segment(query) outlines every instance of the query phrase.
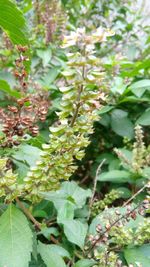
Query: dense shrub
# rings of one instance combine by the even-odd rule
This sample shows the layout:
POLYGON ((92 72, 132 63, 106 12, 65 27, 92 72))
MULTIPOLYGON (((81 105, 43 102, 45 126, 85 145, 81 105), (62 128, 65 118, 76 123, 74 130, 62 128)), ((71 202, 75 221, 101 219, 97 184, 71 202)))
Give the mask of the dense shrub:
POLYGON ((56 1, 23 0, 19 1, 0 0, 0 25, 1 29, 0 38, 0 145, 0 267, 45 267, 88 267, 92 266, 107 267, 123 267, 127 266, 150 267, 150 244, 149 195, 150 155, 149 136, 150 116, 149 103, 150 99, 149 58, 149 27, 140 7, 136 7, 129 1, 68 0, 56 1))

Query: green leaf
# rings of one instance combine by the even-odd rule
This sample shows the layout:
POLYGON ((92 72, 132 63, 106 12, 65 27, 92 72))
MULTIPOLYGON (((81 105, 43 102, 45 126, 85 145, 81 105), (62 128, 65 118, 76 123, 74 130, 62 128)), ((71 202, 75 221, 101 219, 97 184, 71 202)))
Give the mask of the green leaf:
POLYGON ((108 128, 110 125, 110 116, 107 114, 102 114, 100 118, 100 119, 99 123, 108 128))
POLYGON ((129 248, 128 248, 124 250, 124 255, 126 260, 128 264, 133 264, 134 266, 135 267, 137 266, 136 262, 137 262, 141 263, 143 267, 149 267, 150 265, 150 244, 145 244, 139 247, 129 248))
POLYGON ((19 150, 13 153, 12 157, 17 160, 20 161, 22 161, 26 163, 30 166, 34 166, 36 162, 36 161, 40 159, 40 154, 41 150, 38 148, 27 144, 23 144, 19 146, 19 150))
POLYGON ((37 55, 41 58, 43 63, 43 67, 46 67, 49 63, 51 59, 52 55, 51 49, 49 48, 45 50, 39 49, 37 51, 37 55))
POLYGON ((150 179, 150 167, 146 167, 143 169, 143 173, 142 174, 145 178, 150 179))
POLYGON ((108 112, 114 108, 115 107, 111 106, 108 105, 103 107, 99 110, 98 114, 100 114, 98 115, 104 114, 108 112))
POLYGON ((27 173, 29 170, 29 166, 28 166, 24 163, 18 160, 16 160, 12 158, 13 163, 14 163, 17 168, 17 172, 19 176, 19 180, 20 178, 23 182, 23 178, 26 177, 27 173))
POLYGON ((118 151, 121 152, 130 162, 132 159, 133 155, 132 151, 129 150, 125 148, 119 148, 118 151))
POLYGON ((119 135, 123 137, 129 137, 127 138, 132 139, 134 136, 134 129, 133 125, 131 121, 127 116, 128 115, 127 112, 124 111, 119 109, 115 109, 111 114, 111 126, 114 132, 119 135))
POLYGON ((85 239, 87 232, 88 227, 87 224, 84 224, 77 220, 64 220, 63 223, 64 228, 64 232, 67 238, 70 242, 75 244, 79 246, 82 249, 84 245, 85 239))
POLYGON ((4 70, 0 71, 0 80, 4 80, 10 85, 8 86, 14 87, 16 84, 15 78, 13 74, 9 72, 7 72, 7 70, 2 69, 4 70))
POLYGON ((138 124, 144 125, 145 126, 150 125, 150 109, 147 110, 140 116, 136 122, 138 124))
POLYGON ((37 209, 39 210, 36 210, 32 213, 34 217, 37 217, 42 218, 47 217, 47 213, 43 210, 37 209))
POLYGON ((103 182, 107 181, 117 183, 124 183, 129 182, 131 181, 131 177, 129 172, 121 170, 111 170, 113 171, 105 172, 103 173, 98 176, 98 181, 103 182))
POLYGON ((21 12, 16 6, 16 5, 9 0, 0 0, 0 26, 7 34, 13 43, 16 44, 27 45, 28 43, 27 37, 26 34, 26 25, 25 20, 22 13, 21 12))
POLYGON ((78 186, 77 183, 73 182, 63 182, 61 186, 61 189, 56 191, 56 192, 41 193, 42 197, 43 197, 48 200, 52 201, 57 211, 57 222, 60 223, 64 221, 66 219, 73 219, 74 217, 74 211, 81 208, 85 205, 86 201, 87 198, 91 196, 91 190, 89 189, 85 190, 78 186))
POLYGON ((140 98, 144 93, 146 90, 150 90, 150 80, 148 79, 143 79, 145 80, 141 80, 134 83, 130 85, 129 89, 138 97, 140 98))
POLYGON ((132 193, 128 188, 124 187, 118 187, 113 189, 118 190, 116 191, 120 192, 120 194, 121 198, 125 198, 126 199, 132 197, 132 193))
POLYGON ((87 197, 91 197, 91 190, 89 189, 85 190, 78 186, 77 183, 73 182, 63 182, 61 186, 61 189, 56 191, 56 192, 41 193, 42 197, 43 197, 48 200, 52 201, 58 213, 58 215, 57 219, 59 223, 65 219, 73 219, 74 215, 74 210, 77 209, 82 208, 86 202, 87 197))
POLYGON ((114 83, 112 87, 111 88, 111 92, 114 94, 118 93, 119 94, 123 94, 127 86, 128 85, 124 84, 124 82, 122 78, 120 77, 115 77, 114 79, 114 83))
POLYGON ((49 70, 47 74, 45 74, 43 78, 39 81, 41 84, 43 86, 47 88, 54 82, 58 75, 60 71, 56 68, 53 68, 49 70))
POLYGON ((57 209, 57 222, 60 223, 66 219, 72 219, 74 218, 74 214, 75 206, 71 201, 63 201, 61 206, 59 206, 61 207, 57 209))
MULTIPOLYGON (((68 251, 62 247, 58 245, 46 245, 46 246, 49 250, 50 251, 53 253, 57 254, 62 257, 66 258, 70 258, 70 255, 68 251)), ((40 241, 39 243, 43 245, 40 241)))
POLYGON ((96 262, 94 260, 86 259, 81 259, 83 260, 79 260, 73 267, 89 267, 93 266, 96 262))
POLYGON ((58 252, 58 250, 56 254, 56 250, 51 250, 49 245, 42 244, 40 241, 38 247, 38 252, 39 252, 43 260, 47 267, 66 267, 66 265, 64 261, 58 252))
POLYGON ((92 196, 90 195, 92 194, 90 189, 88 189, 86 190, 78 186, 79 185, 75 182, 73 181, 71 182, 65 182, 62 184, 62 188, 61 190, 62 194, 64 194, 67 198, 70 197, 74 200, 78 208, 84 207, 83 206, 85 203, 87 198, 92 196))
POLYGON ((57 228, 55 227, 51 227, 47 228, 49 227, 45 227, 38 233, 43 235, 48 239, 50 239, 51 234, 57 237, 58 235, 59 237, 59 232, 57 228))
POLYGON ((32 238, 32 233, 27 220, 23 213, 13 205, 9 205, 8 209, 6 210, 0 218, 0 266, 15 267, 17 266, 22 267, 28 267, 28 263, 29 263, 32 250, 32 245, 33 241, 32 238))
POLYGON ((22 95, 18 92, 19 91, 13 90, 11 89, 8 83, 4 80, 0 80, 0 90, 10 95, 11 96, 18 98, 22 95))
POLYGON ((46 267, 46 266, 41 258, 39 257, 37 260, 33 258, 29 265, 29 267, 46 267))

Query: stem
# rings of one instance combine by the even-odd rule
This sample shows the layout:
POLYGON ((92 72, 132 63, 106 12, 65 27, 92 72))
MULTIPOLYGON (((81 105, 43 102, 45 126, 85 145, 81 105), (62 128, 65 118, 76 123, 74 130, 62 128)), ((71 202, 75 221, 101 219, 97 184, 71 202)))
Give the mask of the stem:
POLYGON ((105 159, 103 159, 103 160, 99 165, 96 171, 96 175, 94 181, 93 191, 92 196, 90 200, 89 207, 89 211, 88 220, 90 218, 91 212, 91 208, 93 204, 94 200, 95 193, 96 191, 96 189, 98 177, 99 173, 100 175, 101 169, 105 161, 105 159))
POLYGON ((76 251, 74 253, 76 257, 80 258, 78 259, 83 259, 83 256, 81 255, 76 251))
POLYGON ((30 212, 19 199, 17 196, 16 199, 15 199, 18 205, 22 210, 25 214, 33 223, 40 231, 41 229, 41 225, 33 216, 30 212))
POLYGON ((129 199, 124 203, 123 207, 125 207, 127 205, 138 195, 147 187, 147 184, 145 185, 139 190, 129 199))
POLYGON ((105 234, 109 231, 110 231, 110 229, 114 226, 121 220, 127 217, 128 216, 129 217, 131 213, 135 211, 138 207, 142 205, 142 203, 139 203, 138 205, 129 212, 128 213, 123 215, 117 219, 114 223, 111 224, 109 228, 103 231, 103 234, 102 232, 100 236, 89 249, 88 251, 90 251, 95 247, 97 243, 99 243, 105 234))
MULTIPOLYGON (((73 127, 73 126, 78 115, 79 110, 81 103, 80 104, 81 94, 82 92, 84 87, 83 84, 79 87, 77 98, 76 101, 77 103, 76 108, 73 115, 70 126, 73 127)), ((86 73, 85 75, 86 71, 85 66, 83 66, 82 73, 83 80, 85 79, 86 73)), ((83 53, 85 57, 85 46, 84 48, 84 52, 83 53)))
POLYGON ((81 94, 83 90, 83 85, 81 85, 79 89, 77 99, 77 103, 76 108, 74 112, 70 126, 73 127, 73 126, 78 115, 78 113, 81 103, 80 102, 81 94))
POLYGON ((37 19, 37 24, 40 24, 40 15, 39 4, 39 0, 36 0, 35 3, 35 7, 37 19))
MULTIPOLYGON (((22 210, 24 213, 33 223, 40 231, 41 229, 41 225, 33 216, 30 212, 19 199, 17 196, 15 199, 18 205, 22 210)), ((6 189, 11 193, 12 193, 12 190, 7 186, 5 186, 6 189)))
POLYGON ((53 243, 57 245, 59 244, 59 241, 56 239, 51 235, 51 237, 50 238, 53 243))

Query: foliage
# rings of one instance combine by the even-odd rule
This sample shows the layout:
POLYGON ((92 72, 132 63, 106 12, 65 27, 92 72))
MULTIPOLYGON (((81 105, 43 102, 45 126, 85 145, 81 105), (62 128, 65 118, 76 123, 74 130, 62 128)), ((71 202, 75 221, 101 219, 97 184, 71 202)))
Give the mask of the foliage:
POLYGON ((150 85, 149 72, 150 63, 149 56, 149 30, 147 22, 140 7, 135 8, 131 1, 65 0, 60 1, 36 0, 22 0, 18 1, 0 0, 0 26, 2 30, 0 34, 0 59, 0 201, 0 266, 14 267, 91 267, 126 267, 148 267, 150 263, 149 253, 150 249, 149 191, 150 157, 149 112, 150 85))
POLYGON ((26 218, 21 211, 11 204, 10 204, 8 208, 3 214, 0 219, 0 231, 1 235, 0 248, 1 248, 0 253, 0 262, 1 266, 18 266, 24 266, 22 267, 28 266, 28 262, 29 262, 32 249, 32 232, 29 226, 29 224, 26 218), (22 255, 22 257, 19 256, 22 255), (23 228, 23 233, 22 231, 23 228))
POLYGON ((3 30, 5 30, 8 35, 13 43, 16 44, 24 45, 28 44, 28 40, 25 31, 26 31, 26 27, 25 20, 20 10, 9 0, 1 0, 0 3, 0 28, 1 26, 3 30))

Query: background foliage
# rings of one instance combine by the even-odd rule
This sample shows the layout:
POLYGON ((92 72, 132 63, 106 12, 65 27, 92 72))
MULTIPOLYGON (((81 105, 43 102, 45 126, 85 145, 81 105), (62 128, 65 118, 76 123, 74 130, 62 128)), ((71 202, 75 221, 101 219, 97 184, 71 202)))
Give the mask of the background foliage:
POLYGON ((150 137, 149 133, 150 125, 150 60, 149 56, 150 44, 149 29, 148 25, 149 21, 144 10, 144 6, 137 3, 133 5, 132 1, 74 0, 51 1, 25 0, 20 1, 0 0, 0 147, 0 266, 15 267, 61 267, 70 266, 75 267, 106 266, 135 266, 150 267, 149 179, 150 171, 150 137))

